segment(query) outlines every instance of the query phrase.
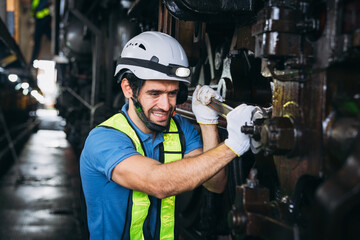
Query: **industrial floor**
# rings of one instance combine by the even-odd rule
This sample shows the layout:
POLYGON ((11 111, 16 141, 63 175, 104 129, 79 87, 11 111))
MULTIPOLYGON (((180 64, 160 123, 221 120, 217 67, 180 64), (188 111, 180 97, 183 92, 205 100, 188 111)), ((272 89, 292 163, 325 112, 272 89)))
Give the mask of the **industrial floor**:
POLYGON ((32 134, 20 153, 19 153, 14 165, 0 179, 0 239, 13 240, 65 240, 71 240, 84 239, 85 237, 80 207, 80 182, 78 166, 78 161, 71 147, 67 141, 65 133, 61 130, 64 124, 63 120, 57 116, 55 111, 41 110, 39 112, 40 126, 38 131, 32 134))

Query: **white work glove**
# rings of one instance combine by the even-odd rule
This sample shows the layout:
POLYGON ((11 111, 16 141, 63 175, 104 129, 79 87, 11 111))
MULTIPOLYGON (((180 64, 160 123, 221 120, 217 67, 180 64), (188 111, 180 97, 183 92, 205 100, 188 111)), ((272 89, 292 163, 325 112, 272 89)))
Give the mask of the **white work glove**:
POLYGON ((211 98, 215 98, 217 100, 222 102, 223 100, 219 93, 214 90, 208 86, 204 86, 198 85, 195 90, 193 94, 192 101, 192 110, 195 115, 197 122, 201 124, 217 124, 218 122, 218 115, 215 110, 212 109, 208 106, 207 105, 211 102, 211 98))
POLYGON ((247 135, 241 132, 241 127, 246 123, 251 124, 251 119, 252 111, 254 110, 254 106, 243 104, 240 105, 227 114, 226 121, 227 119, 227 125, 228 137, 225 141, 225 145, 229 147, 233 152, 239 156, 246 152, 250 146, 250 137, 247 135))

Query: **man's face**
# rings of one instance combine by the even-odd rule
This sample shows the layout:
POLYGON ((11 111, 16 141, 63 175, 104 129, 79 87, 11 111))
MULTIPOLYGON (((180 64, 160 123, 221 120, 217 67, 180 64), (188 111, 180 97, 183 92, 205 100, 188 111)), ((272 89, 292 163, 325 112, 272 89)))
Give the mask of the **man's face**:
POLYGON ((177 81, 159 80, 147 80, 142 87, 138 96, 138 100, 142 106, 145 115, 149 120, 149 121, 162 126, 167 126, 168 123, 176 105, 176 100, 179 89, 179 84, 177 81))

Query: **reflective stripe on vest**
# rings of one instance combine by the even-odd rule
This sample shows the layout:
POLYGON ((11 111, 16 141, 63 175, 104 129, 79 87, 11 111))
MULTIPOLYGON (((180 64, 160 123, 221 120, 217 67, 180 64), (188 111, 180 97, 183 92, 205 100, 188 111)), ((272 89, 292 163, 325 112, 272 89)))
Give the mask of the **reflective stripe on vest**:
POLYGON ((36 12, 36 18, 39 19, 43 18, 49 15, 50 14, 50 10, 47 8, 44 9, 40 11, 36 12))
MULTIPOLYGON (((132 209, 130 231, 130 239, 135 240, 144 239, 143 228, 144 222, 148 214, 150 203, 148 195, 144 193, 136 191, 132 191, 132 209)), ((167 240, 174 239, 175 213, 175 195, 161 200, 160 217, 160 240, 167 240)), ((164 148, 164 153, 158 153, 160 154, 164 154, 164 163, 172 162, 182 158, 182 149, 179 131, 177 125, 173 119, 171 119, 170 124, 169 131, 163 133, 164 140, 163 144, 164 148)), ((127 135, 133 142, 137 151, 142 155, 145 156, 145 154, 140 140, 135 131, 122 113, 120 113, 115 115, 99 125, 100 126, 104 126, 111 127, 120 131, 127 135)))
POLYGON ((34 0, 32 3, 32 9, 35 13, 36 12, 36 16, 34 16, 38 19, 44 18, 46 16, 50 14, 50 12, 49 8, 45 8, 39 11, 36 11, 37 6, 39 5, 40 1, 41 0, 34 0))
POLYGON ((41 0, 33 0, 32 3, 32 10, 35 11, 40 1, 41 0))

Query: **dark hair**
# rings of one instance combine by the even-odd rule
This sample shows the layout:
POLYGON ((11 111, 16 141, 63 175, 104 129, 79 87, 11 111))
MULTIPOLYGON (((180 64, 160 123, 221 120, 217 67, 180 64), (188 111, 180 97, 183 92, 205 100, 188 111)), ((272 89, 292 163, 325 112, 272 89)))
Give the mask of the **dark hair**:
POLYGON ((127 79, 132 90, 133 94, 134 97, 137 98, 140 91, 142 87, 143 86, 145 81, 136 77, 133 73, 126 73, 121 76, 121 80, 123 80, 125 78, 127 79))
MULTIPOLYGON (((119 83, 125 78, 127 79, 132 90, 134 98, 136 99, 137 98, 140 91, 145 82, 145 80, 140 79, 136 77, 133 73, 129 72, 127 73, 125 73, 118 76, 117 82, 119 83)), ((187 100, 188 94, 188 88, 186 84, 182 82, 179 81, 179 92, 177 98, 177 104, 181 104, 185 102, 187 100)))

